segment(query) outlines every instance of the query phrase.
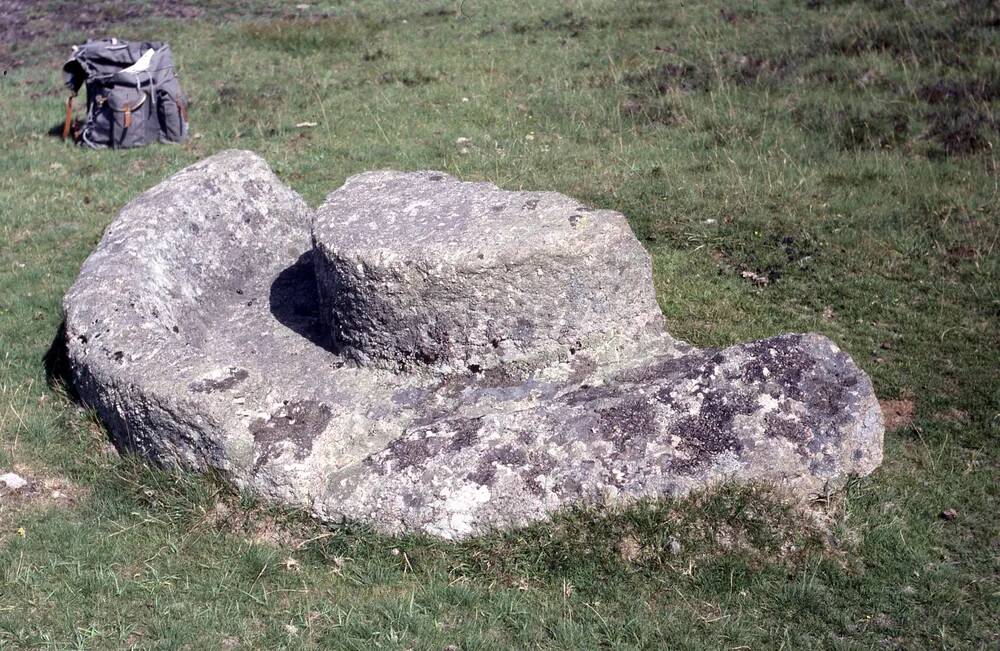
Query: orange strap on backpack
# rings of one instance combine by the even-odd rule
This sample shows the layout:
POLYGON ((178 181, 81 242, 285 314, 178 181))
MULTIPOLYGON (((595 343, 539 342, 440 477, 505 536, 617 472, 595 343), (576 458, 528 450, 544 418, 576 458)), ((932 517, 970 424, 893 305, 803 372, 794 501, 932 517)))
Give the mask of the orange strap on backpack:
POLYGON ((67 101, 65 118, 62 135, 62 139, 65 140, 69 137, 72 123, 73 107, 73 103, 76 93, 72 93, 69 97, 67 101))

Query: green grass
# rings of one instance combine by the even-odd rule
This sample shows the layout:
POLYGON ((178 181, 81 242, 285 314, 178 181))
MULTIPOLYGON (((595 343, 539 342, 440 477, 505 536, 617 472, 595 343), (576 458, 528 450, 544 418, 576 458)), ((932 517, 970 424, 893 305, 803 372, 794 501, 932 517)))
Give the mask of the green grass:
POLYGON ((989 1, 640 2, 366 2, 270 12, 262 1, 248 20, 238 20, 211 1, 201 19, 152 21, 115 30, 120 37, 169 39, 180 64, 197 138, 188 145, 116 152, 78 151, 45 134, 62 116, 57 44, 87 36, 69 31, 28 45, 28 64, 7 71, 0 88, 0 472, 11 467, 37 481, 32 496, 0 502, 0 648, 311 648, 692 648, 985 649, 1000 646, 1000 481, 1000 220, 997 151, 1000 122, 1000 7, 989 1), (839 342, 872 377, 881 399, 913 401, 913 420, 887 434, 885 465, 810 515, 789 508, 763 488, 736 488, 616 513, 568 512, 550 524, 452 545, 422 538, 388 539, 356 527, 328 528, 231 493, 215 478, 174 477, 108 451, 106 434, 57 387, 47 385, 43 358, 60 324, 60 299, 104 228, 126 201, 192 161, 229 147, 254 149, 314 205, 351 174, 372 168, 437 169, 511 188, 552 189, 625 213, 653 257, 659 299, 672 333, 698 345, 719 345, 789 331, 819 331, 839 342))

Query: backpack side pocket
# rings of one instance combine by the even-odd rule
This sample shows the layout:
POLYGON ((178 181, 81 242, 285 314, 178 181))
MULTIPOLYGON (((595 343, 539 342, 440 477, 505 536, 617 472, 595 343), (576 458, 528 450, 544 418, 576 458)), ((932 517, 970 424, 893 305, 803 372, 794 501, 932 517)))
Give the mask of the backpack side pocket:
POLYGON ((188 140, 189 128, 187 116, 187 99, 177 81, 174 77, 168 82, 160 86, 157 90, 157 116, 159 124, 160 141, 166 143, 179 143, 188 140))

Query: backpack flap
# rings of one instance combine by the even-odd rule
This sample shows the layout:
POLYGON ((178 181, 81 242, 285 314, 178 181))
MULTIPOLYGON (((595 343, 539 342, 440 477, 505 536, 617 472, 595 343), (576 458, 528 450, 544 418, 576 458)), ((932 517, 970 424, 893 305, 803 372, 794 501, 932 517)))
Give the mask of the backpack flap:
POLYGON ((149 96, 144 90, 125 86, 115 86, 108 95, 107 107, 111 114, 111 132, 110 136, 111 146, 115 148, 129 148, 148 144, 148 122, 150 114, 149 96))
POLYGON ((81 64, 75 57, 71 57, 63 66, 63 75, 64 85, 75 95, 86 80, 87 76, 86 72, 81 64))

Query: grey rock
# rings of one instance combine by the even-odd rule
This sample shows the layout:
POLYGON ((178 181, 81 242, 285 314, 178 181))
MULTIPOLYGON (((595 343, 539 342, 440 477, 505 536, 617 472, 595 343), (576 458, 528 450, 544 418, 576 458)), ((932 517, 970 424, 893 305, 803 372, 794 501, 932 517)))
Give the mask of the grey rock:
POLYGON ((110 226, 65 298, 66 341, 74 383, 83 401, 94 408, 120 447, 138 451, 162 465, 195 470, 215 469, 240 486, 332 521, 361 520, 388 534, 419 531, 451 539, 533 522, 575 503, 610 504, 681 494, 725 481, 769 481, 804 499, 878 467, 882 453, 882 417, 869 380, 847 355, 820 334, 786 335, 718 350, 698 350, 667 334, 653 295, 649 260, 618 213, 585 210, 578 202, 552 193, 507 193, 488 184, 460 182, 443 174, 379 172, 354 177, 328 198, 316 215, 252 153, 229 151, 187 168, 128 204, 110 226))
POLYGON ((2 485, 8 490, 12 492, 16 492, 28 485, 28 481, 21 476, 12 472, 11 472, 0 475, 0 485, 2 485))
POLYGON ((553 192, 507 192, 489 183, 467 183, 437 172, 374 172, 353 176, 318 209, 313 230, 323 320, 338 351, 357 362, 401 370, 430 366, 446 371, 483 370, 505 363, 563 357, 579 351, 642 346, 651 337, 664 336, 663 318, 653 289, 650 258, 619 213, 596 210, 553 192))
POLYGON ((566 505, 685 494, 697 488, 730 480, 774 482, 802 495, 842 481, 845 469, 865 473, 881 461, 881 450, 869 440, 881 428, 871 386, 847 356, 819 335, 786 335, 716 351, 697 351, 679 357, 670 353, 637 364, 590 386, 560 386, 556 395, 525 408, 495 411, 471 418, 455 417, 409 427, 407 433, 333 482, 330 494, 338 512, 356 520, 377 516, 392 533, 416 528, 446 537, 473 533, 485 524, 494 527, 528 523, 566 505))

